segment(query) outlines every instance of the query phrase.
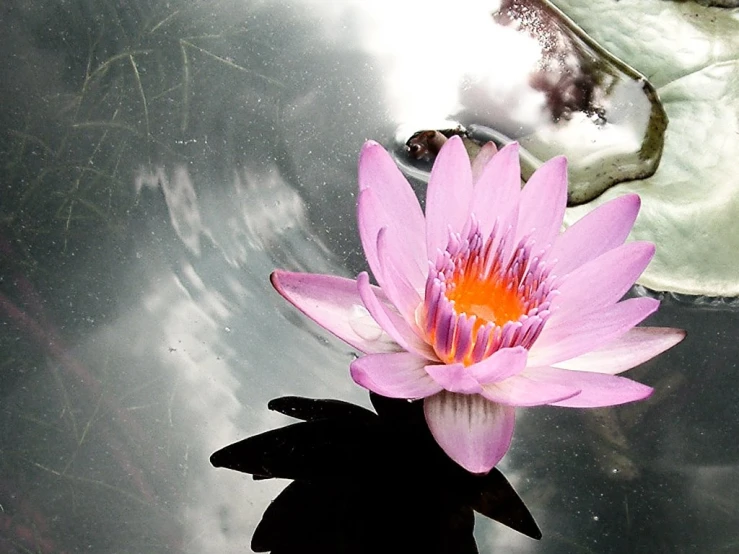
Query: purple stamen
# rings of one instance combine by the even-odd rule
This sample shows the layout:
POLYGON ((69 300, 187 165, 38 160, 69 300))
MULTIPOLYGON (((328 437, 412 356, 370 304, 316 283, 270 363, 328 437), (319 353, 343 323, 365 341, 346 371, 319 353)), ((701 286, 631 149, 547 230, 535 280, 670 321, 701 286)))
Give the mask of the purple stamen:
POLYGON ((498 219, 486 240, 481 234, 477 220, 473 214, 465 225, 462 233, 450 232, 445 251, 437 251, 436 263, 429 263, 429 273, 425 287, 424 316, 423 327, 439 358, 446 363, 477 363, 499 349, 514 346, 530 347, 539 335, 549 316, 549 310, 556 291, 556 278, 549 274, 550 265, 546 263, 547 248, 534 255, 535 241, 528 235, 520 240, 508 259, 503 259, 515 232, 510 224, 501 235, 498 219), (521 306, 522 315, 516 320, 500 323, 481 320, 478 314, 458 312, 455 303, 449 300, 451 293, 461 284, 472 280, 495 283, 507 294, 517 297, 521 306))

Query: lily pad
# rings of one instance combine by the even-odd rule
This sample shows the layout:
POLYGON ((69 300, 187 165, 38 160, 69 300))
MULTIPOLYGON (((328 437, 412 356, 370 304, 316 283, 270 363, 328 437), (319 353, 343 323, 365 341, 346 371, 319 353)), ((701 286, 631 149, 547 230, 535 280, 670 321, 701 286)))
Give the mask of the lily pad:
POLYGON ((642 195, 643 207, 632 233, 633 239, 654 241, 657 245, 657 255, 640 280, 641 284, 654 290, 706 296, 738 296, 739 289, 739 193, 736 157, 739 145, 739 11, 705 7, 694 3, 594 0, 561 0, 556 4, 596 40, 622 59, 648 76, 656 87, 670 121, 661 166, 649 179, 621 184, 609 190, 592 203, 568 210, 565 223, 572 223, 603 202, 631 191, 642 195))

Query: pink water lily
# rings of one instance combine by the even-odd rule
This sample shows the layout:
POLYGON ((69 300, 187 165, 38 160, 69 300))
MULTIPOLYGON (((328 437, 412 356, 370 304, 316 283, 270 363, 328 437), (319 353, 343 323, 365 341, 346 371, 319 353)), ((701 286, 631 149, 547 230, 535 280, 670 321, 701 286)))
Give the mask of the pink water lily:
POLYGON ((353 280, 334 276, 274 271, 271 282, 283 296, 314 321, 365 354, 351 364, 351 375, 358 384, 387 398, 424 399, 425 418, 432 434, 445 453, 471 473, 486 473, 499 462, 509 448, 514 428, 516 407, 543 405, 584 408, 616 405, 649 397, 652 388, 616 375, 645 361, 678 343, 685 335, 678 329, 635 327, 658 308, 659 302, 651 298, 621 299, 650 262, 655 250, 651 242, 625 242, 640 207, 638 195, 626 195, 606 203, 560 234, 567 197, 566 159, 558 156, 543 165, 521 190, 518 145, 511 144, 496 152, 489 144, 472 166, 460 139, 452 137, 439 152, 428 183, 425 216, 412 189, 387 152, 376 142, 366 142, 359 159, 358 227, 369 266, 379 286, 372 285, 366 271, 353 280))

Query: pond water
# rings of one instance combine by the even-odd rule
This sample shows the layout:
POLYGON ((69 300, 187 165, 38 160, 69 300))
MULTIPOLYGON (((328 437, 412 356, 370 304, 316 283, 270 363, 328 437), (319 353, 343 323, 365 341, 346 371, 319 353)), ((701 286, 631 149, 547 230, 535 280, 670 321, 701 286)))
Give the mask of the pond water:
MULTIPOLYGON (((405 33, 404 23, 427 17, 387 2, 367 11, 360 3, 74 1, 7 2, 1 9, 0 228, 0 551, 13 553, 114 552, 246 552, 261 515, 287 482, 263 481, 210 465, 209 455, 230 443, 291 422, 266 407, 269 400, 285 395, 339 399, 370 407, 367 393, 352 382, 347 370, 356 353, 301 316, 272 290, 268 274, 276 268, 351 276, 365 268, 355 222, 356 158, 363 142, 371 138, 396 148, 398 129, 422 120, 397 108, 398 74, 411 50, 395 50, 377 29, 405 33)), ((709 302, 666 294, 661 309, 648 324, 685 328, 689 337, 681 345, 630 373, 658 390, 647 402, 601 410, 571 411, 553 408, 521 410, 512 448, 499 466, 530 510, 544 535, 538 542, 480 516, 474 532, 480 552, 739 552, 735 526, 739 512, 739 409, 733 379, 739 357, 739 314, 732 299, 709 302)), ((457 12, 452 36, 490 11, 457 12)), ((426 114, 429 125, 455 116, 447 104, 426 114)), ((413 56, 432 56, 442 42, 419 45, 413 56)))

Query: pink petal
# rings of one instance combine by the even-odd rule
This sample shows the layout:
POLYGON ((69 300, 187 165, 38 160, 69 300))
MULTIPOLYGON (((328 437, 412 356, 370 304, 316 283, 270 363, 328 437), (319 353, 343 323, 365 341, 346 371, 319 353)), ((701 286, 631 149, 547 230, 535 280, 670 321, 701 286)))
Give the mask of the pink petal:
POLYGON ((374 270, 376 239, 380 228, 387 227, 391 232, 391 239, 398 242, 391 245, 404 253, 400 258, 406 263, 399 267, 410 281, 418 288, 423 288, 427 269, 427 260, 425 254, 425 237, 426 225, 424 216, 415 193, 391 157, 383 147, 374 141, 367 141, 360 152, 358 175, 360 196, 369 196, 365 200, 365 206, 358 205, 358 217, 360 221, 360 232, 370 266, 374 270), (371 194, 361 194, 368 190, 372 191, 371 194))
POLYGON ((636 327, 605 346, 572 359, 557 363, 555 367, 576 371, 586 371, 613 375, 637 366, 656 356, 680 342, 686 335, 685 331, 679 329, 650 327, 636 327))
POLYGON ((515 231, 518 219, 521 182, 519 151, 519 144, 514 142, 507 145, 498 152, 485 167, 475 183, 472 204, 472 210, 478 219, 483 237, 488 237, 497 219, 500 231, 503 234, 509 226, 515 231))
POLYGON ((476 183, 489 161, 495 156, 498 151, 494 142, 486 142, 478 153, 472 162, 471 168, 473 183, 476 183))
POLYGON ((549 367, 529 368, 530 375, 540 381, 561 386, 566 385, 578 387, 581 391, 578 395, 551 404, 559 407, 590 408, 611 406, 644 399, 651 395, 654 390, 650 387, 623 377, 603 374, 577 371, 571 371, 549 367))
POLYGON ((503 380, 524 370, 527 362, 528 351, 522 347, 515 347, 511 348, 503 348, 496 351, 489 357, 475 364, 470 365, 468 369, 475 380, 483 385, 503 380))
POLYGON ((372 353, 397 351, 399 347, 382 330, 373 320, 367 321, 357 324, 358 310, 365 310, 357 289, 357 283, 353 280, 335 276, 304 273, 295 273, 277 270, 270 277, 273 287, 287 300, 308 317, 361 352, 372 353))
POLYGON ((587 262, 616 247, 623 244, 632 228, 640 207, 640 199, 638 195, 632 194, 627 194, 603 204, 579 220, 558 237, 549 256, 558 261, 553 270, 555 274, 562 276, 587 262))
POLYGON ((534 239, 537 252, 553 242, 561 228, 567 201, 567 161, 562 155, 545 162, 529 179, 521 192, 519 220, 516 235, 516 242, 525 236, 529 236, 534 239))
POLYGON ((428 360, 406 352, 386 354, 376 354, 360 357, 350 365, 351 376, 357 384, 369 390, 386 397, 411 399, 424 398, 442 390, 441 385, 437 384, 426 372, 424 368, 428 360))
POLYGON ((369 312, 382 329, 403 349, 430 360, 438 360, 430 346, 421 340, 403 318, 380 302, 369 282, 369 278, 367 272, 361 272, 357 278, 357 286, 360 298, 369 312))
POLYGON ((513 376, 501 382, 484 385, 482 395, 490 401, 511 406, 533 406, 549 404, 575 396, 580 392, 579 388, 573 385, 563 384, 554 384, 529 377, 528 370, 521 374, 513 376))
POLYGON ((569 274, 557 288, 559 293, 554 303, 557 309, 553 311, 550 324, 568 319, 577 319, 586 314, 616 303, 631 287, 652 259, 655 251, 654 244, 647 242, 631 242, 617 247, 586 263, 569 274))
POLYGON ((585 315, 578 319, 569 320, 564 324, 548 321, 543 331, 529 351, 528 367, 553 365, 589 352, 607 344, 630 330, 658 308, 659 301, 649 298, 633 298, 625 300, 605 309, 585 315))
POLYGON ((404 219, 391 219, 398 216, 389 213, 374 189, 369 188, 360 192, 357 211, 358 227, 364 251, 370 267, 378 283, 384 286, 382 270, 377 249, 377 240, 382 229, 387 229, 389 233, 387 248, 395 252, 398 261, 397 270, 416 288, 423 288, 428 267, 425 257, 425 238, 423 234, 423 226, 419 233, 404 224, 404 219))
POLYGON ((442 147, 433 166, 429 180, 426 199, 426 232, 427 258, 433 260, 437 258, 437 249, 444 250, 447 246, 450 228, 455 232, 460 232, 469 218, 470 203, 472 196, 472 178, 469 158, 460 138, 454 135, 442 147))
POLYGON ((449 457, 469 472, 477 474, 486 474, 500 461, 510 447, 515 421, 515 409, 510 407, 489 402, 480 396, 453 393, 444 391, 425 399, 424 408, 427 424, 436 441, 449 457))
POLYGON ((398 268, 403 262, 397 258, 403 255, 391 246, 392 242, 388 237, 389 231, 384 227, 380 232, 377 239, 377 248, 382 276, 382 289, 391 301, 398 309, 405 320, 418 336, 423 336, 416 323, 416 310, 422 302, 420 294, 407 278, 405 273, 398 268))
POLYGON ((460 363, 454 364, 441 364, 427 365, 424 370, 430 375, 433 380, 446 390, 450 392, 469 394, 482 392, 480 384, 469 372, 467 367, 460 363))
POLYGON ((404 223, 409 232, 413 232, 413 237, 420 239, 422 245, 425 228, 425 219, 416 195, 390 155, 382 146, 373 141, 368 141, 364 145, 360 154, 358 172, 359 190, 372 189, 380 201, 390 220, 404 223))

